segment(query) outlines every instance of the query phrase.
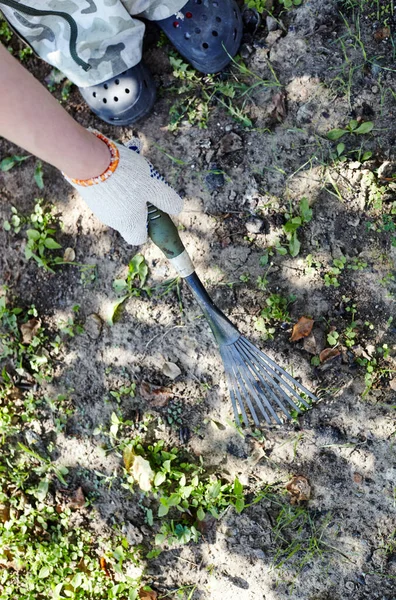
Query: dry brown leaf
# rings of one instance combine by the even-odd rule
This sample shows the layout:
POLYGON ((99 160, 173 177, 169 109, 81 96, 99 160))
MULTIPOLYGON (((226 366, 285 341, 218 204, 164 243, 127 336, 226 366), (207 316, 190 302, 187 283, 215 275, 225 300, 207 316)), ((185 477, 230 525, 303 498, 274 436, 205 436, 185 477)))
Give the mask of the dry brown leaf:
POLYGON ((377 29, 374 34, 373 36, 376 41, 381 41, 389 38, 390 36, 390 28, 388 27, 382 27, 384 28, 377 29))
POLYGON ((74 261, 76 256, 75 253, 74 249, 70 247, 69 247, 67 248, 66 248, 63 256, 63 260, 66 262, 72 262, 74 261))
POLYGON ((68 501, 66 506, 71 509, 77 509, 82 508, 85 504, 85 497, 83 491, 81 487, 79 487, 74 493, 72 497, 68 501))
POLYGON ((319 358, 321 363, 325 362, 339 355, 340 355, 340 351, 336 348, 326 348, 320 353, 319 358))
POLYGON ((106 577, 111 577, 111 574, 107 566, 107 563, 105 557, 101 556, 103 557, 100 557, 100 567, 105 573, 106 577))
POLYGON ((313 328, 314 320, 303 316, 298 321, 293 327, 292 334, 290 341, 294 342, 306 337, 309 336, 313 328))
POLYGON ((273 109, 271 112, 271 116, 276 119, 280 122, 284 120, 287 114, 286 106, 285 102, 286 98, 286 93, 283 91, 274 95, 272 99, 273 109))
POLYGON ((389 386, 392 390, 396 391, 396 378, 392 379, 389 383, 389 386))
POLYGON ((41 320, 33 318, 27 322, 21 325, 20 329, 22 336, 22 344, 30 344, 37 333, 41 325, 41 320))
POLYGON ((10 506, 5 504, 0 504, 0 522, 4 523, 10 519, 10 506))
POLYGON ((291 504, 299 504, 304 501, 308 501, 310 499, 311 491, 311 487, 308 480, 305 476, 299 475, 293 477, 291 481, 285 486, 287 490, 291 496, 290 501, 291 504))
POLYGON ((140 393, 142 397, 150 403, 150 406, 157 408, 161 408, 166 406, 173 395, 172 391, 168 388, 164 387, 156 386, 146 382, 142 382, 140 386, 140 393))
POLYGON ((155 590, 149 590, 151 591, 146 590, 142 587, 139 591, 139 599, 142 600, 156 600, 157 598, 157 592, 153 591, 155 590))

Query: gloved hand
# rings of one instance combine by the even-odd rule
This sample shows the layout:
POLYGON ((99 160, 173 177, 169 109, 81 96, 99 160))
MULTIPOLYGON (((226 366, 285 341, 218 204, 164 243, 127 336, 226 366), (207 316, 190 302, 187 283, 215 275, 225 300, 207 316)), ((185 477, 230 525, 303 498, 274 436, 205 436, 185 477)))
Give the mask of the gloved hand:
POLYGON ((179 213, 183 206, 183 200, 166 182, 164 178, 156 171, 149 161, 139 154, 141 147, 140 139, 133 138, 124 145, 116 144, 98 132, 92 132, 108 145, 111 155, 111 164, 104 174, 89 180, 76 180, 65 177, 74 187, 99 219, 105 224, 117 230, 130 245, 139 245, 147 240, 147 203, 149 202, 165 212, 174 215, 179 213))

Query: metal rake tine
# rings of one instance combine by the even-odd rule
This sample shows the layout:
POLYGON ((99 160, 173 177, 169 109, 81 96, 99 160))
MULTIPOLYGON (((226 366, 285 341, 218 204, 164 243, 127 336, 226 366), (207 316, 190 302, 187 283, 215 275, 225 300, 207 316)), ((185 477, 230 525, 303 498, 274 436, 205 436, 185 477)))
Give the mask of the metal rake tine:
MULTIPOLYGON (((288 385, 287 383, 281 380, 280 376, 275 373, 275 375, 280 381, 279 385, 272 377, 271 373, 268 373, 268 370, 274 372, 265 362, 263 365, 257 365, 257 368, 260 368, 264 366, 265 370, 262 374, 262 376, 268 378, 269 383, 267 383, 272 395, 275 399, 278 404, 282 406, 282 411, 283 409, 290 419, 292 418, 291 416, 281 402, 280 398, 276 397, 276 393, 279 393, 283 398, 291 407, 298 412, 301 412, 300 408, 293 401, 286 393, 282 388, 281 385, 282 384, 289 388, 292 393, 300 400, 304 400, 297 395, 288 385), (271 387, 271 385, 275 387, 276 386, 275 392, 271 387)), ((246 348, 245 352, 248 352, 252 358, 252 360, 256 360, 260 358, 256 355, 248 348, 246 348)))
MULTIPOLYGON (((231 382, 230 371, 230 367, 227 356, 224 351, 224 347, 220 347, 220 353, 223 361, 227 384, 228 389, 231 399, 234 415, 237 424, 239 420, 239 414, 237 409, 235 393, 234 389, 231 382)), ((246 425, 245 418, 244 420, 246 425)))
POLYGON ((317 400, 316 396, 311 392, 302 384, 298 382, 286 371, 264 353, 247 339, 241 336, 243 341, 253 348, 262 358, 262 359, 270 364, 273 368, 278 370, 292 383, 296 385, 306 394, 314 400, 317 400))
POLYGON ((266 368, 274 373, 274 376, 281 380, 280 383, 286 387, 294 396, 308 408, 310 407, 307 402, 293 389, 289 386, 287 382, 282 380, 279 375, 274 369, 277 369, 283 375, 293 384, 297 386, 300 390, 310 396, 314 400, 318 399, 301 384, 294 379, 294 378, 278 365, 270 359, 256 347, 243 337, 243 342, 247 343, 251 348, 256 351, 257 357, 264 363, 266 368), (265 363, 268 361, 269 365, 265 363))
MULTIPOLYGON (((242 345, 240 345, 240 351, 245 358, 248 363, 250 367, 258 378, 266 391, 272 398, 287 417, 287 418, 291 419, 291 416, 286 407, 282 403, 271 388, 264 379, 262 375, 258 370, 254 364, 250 359, 246 351, 242 345)), ((276 421, 280 424, 282 424, 278 416, 275 412, 269 401, 261 391, 261 395, 265 404, 273 415, 276 421)))
MULTIPOLYGON (((228 354, 229 353, 231 354, 228 346, 223 346, 222 350, 227 357, 227 363, 231 367, 229 371, 226 370, 227 377, 229 377, 231 384, 230 388, 235 392, 245 425, 249 428, 249 423, 242 398, 239 391, 238 384, 235 379, 234 367, 232 363, 229 359, 228 354)), ((239 416, 237 412, 237 424, 239 421, 239 416)))
MULTIPOLYGON (((251 393, 256 403, 256 404, 267 423, 271 425, 271 418, 267 414, 266 410, 263 405, 260 396, 264 398, 263 392, 260 388, 258 384, 255 380, 253 375, 249 369, 246 361, 243 368, 246 381, 246 384, 249 385, 249 389, 251 389, 251 393)), ((266 407, 277 423, 278 422, 280 425, 280 420, 266 399, 265 398, 266 407)))
MULTIPOLYGON (((269 384, 275 387, 275 391, 271 390, 273 394, 279 393, 283 398, 291 407, 298 412, 301 412, 300 408, 293 401, 286 393, 282 388, 281 384, 285 386, 298 400, 303 402, 305 406, 309 406, 307 404, 287 383, 281 379, 279 375, 274 372, 270 366, 263 362, 263 364, 258 365, 257 364, 258 368, 263 367, 265 368, 266 372, 263 373, 263 376, 268 378, 269 384), (279 384, 272 378, 271 371, 279 380, 279 384)), ((248 349, 247 350, 254 359, 255 360, 262 359, 248 349)))
MULTIPOLYGON (((229 346, 228 348, 231 356, 235 363, 237 371, 236 370, 235 375, 240 387, 249 409, 253 418, 254 423, 258 427, 260 426, 260 422, 258 418, 254 407, 252 404, 250 397, 250 391, 248 386, 247 388, 247 383, 244 379, 244 373, 245 369, 241 363, 242 362, 238 352, 233 352, 229 346), (243 370, 241 372, 241 365, 243 370)), ((264 417, 269 424, 270 422, 269 417, 264 415, 264 417)))

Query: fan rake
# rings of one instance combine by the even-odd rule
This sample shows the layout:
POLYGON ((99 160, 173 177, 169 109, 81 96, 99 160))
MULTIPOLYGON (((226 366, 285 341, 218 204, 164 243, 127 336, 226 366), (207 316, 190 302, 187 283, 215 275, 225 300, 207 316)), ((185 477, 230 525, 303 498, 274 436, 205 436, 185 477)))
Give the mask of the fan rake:
POLYGON ((269 424, 274 421, 281 425, 281 415, 291 418, 290 410, 300 413, 302 407, 308 408, 310 404, 301 394, 314 401, 318 398, 242 335, 238 330, 213 302, 207 292, 195 271, 192 262, 185 249, 174 224, 170 217, 152 205, 148 206, 148 229, 151 239, 162 251, 188 285, 207 320, 218 345, 223 362, 229 391, 236 421, 239 425, 241 415, 245 424, 249 426, 247 411, 249 411, 257 428, 263 419, 269 424))

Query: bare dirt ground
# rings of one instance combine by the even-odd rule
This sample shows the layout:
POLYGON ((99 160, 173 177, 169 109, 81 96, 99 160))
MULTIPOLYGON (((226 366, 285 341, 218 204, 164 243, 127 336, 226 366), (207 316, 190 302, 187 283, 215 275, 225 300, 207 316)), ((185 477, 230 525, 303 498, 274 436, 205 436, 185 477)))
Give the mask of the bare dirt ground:
MULTIPOLYGON (((101 225, 53 167, 43 165, 44 190, 40 191, 33 181, 35 162, 32 158, 1 175, 0 220, 10 219, 11 205, 28 215, 39 196, 54 204, 65 229, 57 238, 63 248, 73 247, 78 263, 96 265, 96 279, 83 279, 80 268, 64 265, 51 274, 24 258, 25 236, 0 229, 0 284, 6 285, 20 307, 34 304, 47 330, 54 333, 79 304, 78 319, 85 331, 63 338, 52 381, 42 384, 41 394, 55 399, 62 393, 73 408, 62 431, 49 419, 37 419, 32 427, 46 444, 52 439, 56 461, 69 469, 68 485, 71 490, 81 487, 91 502, 78 513, 78 522, 102 532, 117 528, 126 534, 129 542, 150 550, 159 522, 147 525, 138 488, 133 494, 121 486, 122 457, 118 451, 103 452, 112 412, 124 420, 148 421, 147 429, 137 426, 144 439, 163 439, 167 447, 183 447, 226 481, 237 476, 246 487, 249 506, 239 515, 231 509, 194 543, 165 546, 157 558, 145 559, 145 579, 161 597, 177 597, 170 592, 191 585, 182 597, 194 599, 294 600, 396 599, 396 474, 395 459, 396 329, 395 316, 396 270, 395 37, 396 15, 391 2, 344 2, 311 0, 256 25, 248 21, 241 54, 250 74, 231 67, 222 81, 249 81, 249 94, 234 103, 242 108, 250 123, 235 119, 214 96, 210 104, 207 128, 201 128, 187 112, 172 131, 170 109, 180 101, 180 83, 169 60, 169 47, 150 40, 145 57, 157 80, 160 94, 153 113, 133 129, 144 142, 144 152, 187 201, 179 222, 181 233, 199 274, 217 303, 248 337, 320 396, 312 409, 280 427, 262 426, 262 434, 241 436, 231 424, 233 418, 220 359, 211 334, 188 290, 181 285, 181 311, 175 288, 167 295, 129 297, 116 323, 110 327, 106 322, 116 297, 112 281, 125 276, 130 258, 141 251, 149 267, 148 286, 152 288, 174 275, 164 256, 149 242, 139 249, 129 247, 117 233, 101 225), (283 227, 291 215, 296 217, 302 197, 308 199, 313 218, 298 230, 299 254, 276 252, 277 240, 288 247, 283 227), (290 320, 270 318, 273 339, 265 340, 257 327, 262 309, 271 295, 296 296, 289 306, 290 320), (287 512, 290 500, 280 492, 295 474, 309 479, 311 498, 287 512), (141 392, 142 381, 169 387, 173 395, 167 406, 154 408, 141 392), (374 123, 373 131, 361 135, 350 133, 335 141, 327 138, 329 130, 346 127, 351 120, 374 123), (291 327, 302 315, 315 319, 311 337, 291 343, 291 327), (182 426, 189 428, 189 440, 183 446, 178 425, 168 423, 169 409, 177 402, 182 406, 182 426), (181 373, 173 381, 164 372, 165 362, 176 363, 181 373), (136 382, 136 397, 109 394, 136 382), (319 353, 332 346, 337 349, 333 358, 320 362, 319 353), (327 285, 335 262, 345 260, 331 285, 327 285), (268 283, 260 289, 256 278, 265 276, 268 283), (266 486, 261 501, 253 502, 266 486), (331 345, 330 333, 339 334, 331 345)), ((94 118, 74 87, 63 106, 83 125, 95 127, 114 139, 128 140, 133 130, 110 127, 94 118)), ((31 56, 25 65, 44 82, 51 69, 31 56)), ((204 101, 205 77, 186 94, 204 101)), ((1 158, 24 152, 2 140, 0 146, 1 158)), ((53 93, 60 98, 60 85, 53 93)))

